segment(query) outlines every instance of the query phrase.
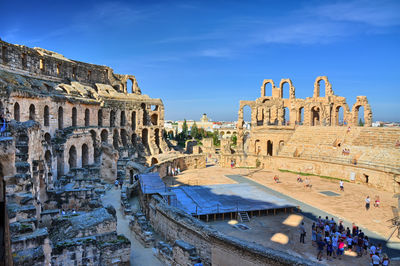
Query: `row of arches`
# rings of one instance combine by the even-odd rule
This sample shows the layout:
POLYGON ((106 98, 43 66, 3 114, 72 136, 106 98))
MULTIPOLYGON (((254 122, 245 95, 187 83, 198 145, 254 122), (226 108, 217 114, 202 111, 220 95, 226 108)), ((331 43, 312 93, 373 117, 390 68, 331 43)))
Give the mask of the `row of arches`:
MULTIPOLYGON (((64 108, 60 106, 57 111, 57 119, 58 129, 64 129, 64 108)), ((50 109, 48 105, 45 105, 43 111, 43 126, 50 126, 50 109)), ((84 112, 84 127, 95 126, 91 122, 91 110, 87 107, 84 112)), ((78 127, 78 112, 76 107, 73 107, 71 111, 71 127, 78 127)), ((13 110, 14 116, 14 120, 21 121, 21 108, 18 102, 15 102, 13 110)), ((116 110, 110 110, 109 127, 116 127, 116 110)), ((103 109, 99 109, 97 113, 97 126, 102 127, 104 126, 103 109)), ((37 120, 36 112, 36 108, 34 104, 29 105, 29 120, 37 120)), ((136 111, 131 111, 131 124, 132 130, 136 130, 137 115, 136 111)), ((127 125, 126 112, 121 110, 120 115, 120 126, 124 127, 127 125)), ((152 125, 158 125, 158 114, 154 112, 151 116, 150 120, 152 125)), ((148 117, 144 112, 143 118, 148 117)), ((147 124, 147 121, 143 120, 147 124)))
MULTIPOLYGON (((275 110, 267 108, 256 109, 257 113, 255 117, 256 122, 254 123, 258 126, 269 125, 290 125, 294 123, 298 125, 303 125, 305 121, 305 106, 300 106, 292 113, 295 117, 291 120, 291 113, 288 107, 282 108, 282 117, 279 116, 279 110, 275 110)), ((310 126, 340 126, 349 125, 351 122, 349 118, 346 119, 344 114, 350 110, 346 110, 345 105, 338 105, 333 107, 325 117, 323 116, 321 108, 315 104, 309 109, 307 113, 309 116, 310 126)), ((353 119, 359 125, 365 124, 365 116, 364 112, 365 108, 361 105, 354 106, 353 119)), ((240 125, 243 125, 245 121, 252 122, 252 108, 248 105, 242 106, 241 112, 243 119, 240 125)))

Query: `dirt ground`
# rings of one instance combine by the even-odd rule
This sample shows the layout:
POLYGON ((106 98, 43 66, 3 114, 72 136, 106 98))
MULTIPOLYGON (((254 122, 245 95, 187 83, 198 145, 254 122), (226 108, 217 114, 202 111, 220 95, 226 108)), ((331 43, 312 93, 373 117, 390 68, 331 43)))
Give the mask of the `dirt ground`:
MULTIPOLYGON (((209 166, 206 168, 183 171, 180 175, 172 177, 164 177, 164 182, 169 185, 201 185, 232 184, 236 182, 226 177, 225 175, 241 175, 277 191, 303 202, 332 214, 366 228, 384 237, 388 237, 391 232, 389 219, 393 218, 393 214, 391 206, 397 206, 397 198, 393 198, 393 193, 378 190, 372 187, 360 184, 344 182, 344 192, 339 191, 339 180, 330 180, 314 176, 307 176, 312 185, 311 189, 304 187, 305 182, 301 183, 297 182, 297 175, 285 172, 266 170, 252 170, 237 168, 232 169, 215 166, 209 166), (371 199, 371 207, 367 212, 365 208, 365 198, 369 195, 371 199), (377 194, 380 198, 381 202, 379 209, 373 206, 374 199, 377 194), (320 193, 322 191, 331 191, 340 195, 338 196, 327 196, 320 193), (277 174, 281 183, 277 183, 272 179, 277 174)), ((400 243, 400 239, 392 236, 391 241, 400 243)))
MULTIPOLYGON (((389 219, 393 218, 392 206, 397 206, 397 199, 393 197, 393 193, 381 191, 367 185, 344 182, 344 192, 339 190, 339 181, 326 179, 315 176, 307 176, 312 187, 311 189, 304 186, 305 182, 301 183, 297 182, 297 174, 277 171, 221 168, 217 166, 209 166, 203 169, 188 170, 175 177, 166 177, 162 180, 169 185, 200 185, 231 184, 235 182, 224 175, 241 175, 265 186, 348 221, 352 221, 357 225, 364 227, 386 238, 391 232, 389 219), (371 199, 371 208, 367 211, 365 207, 365 198, 369 195, 371 199), (380 197, 381 203, 379 208, 374 207, 373 203, 376 195, 380 197), (339 194, 338 196, 327 196, 319 192, 329 191, 339 194), (275 175, 279 176, 280 183, 276 183, 273 179, 275 175)), ((291 249, 296 255, 316 260, 316 248, 311 246, 311 227, 312 221, 300 215, 293 215, 280 214, 276 216, 263 216, 252 219, 248 226, 252 229, 243 231, 232 226, 227 221, 217 221, 209 224, 228 235, 234 236, 258 243, 264 246, 286 251, 291 249), (300 244, 297 226, 303 219, 307 230, 306 244, 300 244)), ((368 257, 357 258, 353 252, 348 251, 342 260, 326 261, 326 255, 323 262, 328 264, 341 265, 369 265, 368 257)), ((395 236, 391 238, 391 242, 400 242, 395 236)), ((306 177, 302 177, 304 181, 306 177)), ((230 221, 234 223, 238 221, 230 221)))
MULTIPOLYGON (((311 228, 312 220, 297 214, 290 214, 278 213, 280 214, 252 218, 250 222, 245 224, 249 229, 244 231, 233 226, 238 221, 234 220, 217 221, 207 223, 224 234, 246 240, 247 241, 256 243, 272 249, 286 251, 290 250, 290 253, 295 256, 307 258, 313 261, 318 262, 316 258, 317 248, 311 245, 311 228), (299 243, 299 239, 298 226, 302 221, 305 223, 307 232, 304 244, 299 243)), ((331 258, 327 260, 326 252, 324 252, 323 261, 319 262, 328 265, 369 265, 370 260, 368 255, 365 255, 358 259, 355 252, 350 251, 345 251, 345 255, 341 257, 341 260, 331 258)))

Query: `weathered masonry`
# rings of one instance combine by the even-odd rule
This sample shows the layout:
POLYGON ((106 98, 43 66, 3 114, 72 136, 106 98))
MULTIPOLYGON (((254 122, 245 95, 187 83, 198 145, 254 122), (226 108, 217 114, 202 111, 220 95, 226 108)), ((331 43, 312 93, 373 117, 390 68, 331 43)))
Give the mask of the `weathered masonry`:
MULTIPOLYGON (((124 265, 129 262, 130 243, 124 236, 117 236, 115 210, 102 206, 100 195, 104 193, 108 183, 118 178, 130 180, 123 166, 130 160, 143 164, 154 161, 154 157, 169 150, 164 138, 164 107, 162 101, 142 94, 134 75, 118 75, 109 67, 85 63, 68 59, 60 54, 43 49, 11 44, 0 40, 0 113, 4 118, 1 126, 5 125, 0 136, 0 190, 0 211, 6 215, 1 215, 1 247, 7 251, 1 254, 1 262, 9 263, 11 258, 17 266, 28 262, 33 265, 43 265, 49 263, 56 265, 64 265, 72 263, 91 265, 107 265, 113 263, 124 265), (63 208, 68 215, 60 215, 63 208), (59 232, 71 228, 68 233, 59 232)), ((128 175, 133 176, 137 169, 130 169, 128 175)))
POLYGON ((237 127, 238 132, 237 147, 233 150, 227 140, 222 145, 222 164, 228 167, 232 161, 241 166, 254 166, 277 169, 283 169, 349 179, 353 178, 358 182, 366 182, 379 188, 396 192, 400 192, 400 151, 398 143, 400 143, 400 130, 396 128, 372 128, 372 111, 366 96, 357 96, 355 104, 350 108, 346 102, 346 98, 334 94, 332 86, 327 77, 321 76, 315 79, 313 96, 302 99, 295 97, 295 89, 290 79, 282 79, 277 88, 271 79, 264 80, 261 87, 261 96, 254 101, 240 101, 237 127), (251 112, 251 129, 249 133, 244 127, 244 111, 246 107, 251 112), (283 98, 285 83, 288 88, 288 98, 283 98), (272 88, 271 96, 267 96, 269 88, 272 88), (364 112, 363 118, 359 113, 362 108, 364 112), (320 85, 325 83, 325 91, 320 85), (360 118, 364 123, 359 125, 360 118))

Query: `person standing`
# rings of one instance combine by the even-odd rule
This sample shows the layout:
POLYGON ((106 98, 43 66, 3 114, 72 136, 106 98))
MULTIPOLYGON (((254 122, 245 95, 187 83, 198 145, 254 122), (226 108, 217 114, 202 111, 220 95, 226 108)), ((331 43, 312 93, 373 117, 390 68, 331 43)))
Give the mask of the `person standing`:
POLYGON ((368 195, 367 198, 365 200, 366 204, 365 207, 367 211, 369 210, 370 206, 370 199, 368 195))
POLYGON ((372 263, 373 266, 377 266, 380 265, 381 260, 379 256, 377 254, 373 254, 375 255, 372 255, 371 259, 372 263))
POLYGON ((302 222, 299 228, 300 238, 300 243, 304 243, 302 244, 306 243, 304 241, 306 233, 304 225, 304 222, 302 222))
POLYGON ((317 259, 320 261, 322 261, 323 252, 325 244, 325 242, 321 239, 323 238, 318 238, 317 243, 317 248, 318 246, 317 251, 318 249, 317 259))
POLYGON ((340 186, 340 191, 344 191, 344 184, 343 180, 340 180, 340 184, 339 182, 340 186))

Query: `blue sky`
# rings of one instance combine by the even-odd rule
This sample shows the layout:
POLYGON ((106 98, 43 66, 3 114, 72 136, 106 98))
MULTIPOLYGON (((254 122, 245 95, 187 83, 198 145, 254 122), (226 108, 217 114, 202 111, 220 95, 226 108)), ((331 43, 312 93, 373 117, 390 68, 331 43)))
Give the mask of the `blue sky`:
POLYGON ((281 78, 291 78, 296 89, 296 97, 312 97, 314 80, 317 76, 324 75, 328 76, 335 94, 346 97, 351 109, 357 95, 366 95, 372 107, 375 120, 400 121, 400 89, 398 83, 400 75, 400 1, 258 1, 214 1, 4 1, 0 1, 0 38, 8 42, 43 48, 58 52, 71 59, 110 66, 118 73, 135 75, 143 93, 155 98, 161 98, 164 102, 166 119, 199 119, 204 112, 214 120, 236 120, 240 100, 254 100, 259 97, 262 80, 272 78, 278 85, 281 78))

